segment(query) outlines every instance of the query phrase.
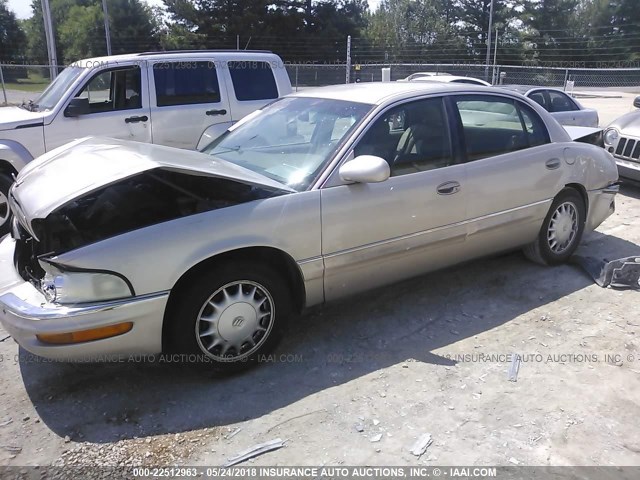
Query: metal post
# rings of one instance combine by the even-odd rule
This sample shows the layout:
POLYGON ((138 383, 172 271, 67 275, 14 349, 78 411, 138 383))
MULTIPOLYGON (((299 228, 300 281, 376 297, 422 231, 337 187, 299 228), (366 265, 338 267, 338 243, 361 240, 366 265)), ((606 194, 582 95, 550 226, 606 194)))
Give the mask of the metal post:
POLYGON ((346 82, 344 83, 350 83, 350 79, 351 59, 351 38, 350 34, 347 38, 347 45, 346 66, 346 82))
POLYGON ((109 23, 109 19, 107 5, 107 0, 102 0, 105 31, 107 53, 108 57, 112 55, 111 44, 110 32, 109 23))
POLYGON ((297 93, 298 89, 298 85, 299 71, 299 67, 297 64, 295 67, 295 90, 297 93))
POLYGON ((3 95, 4 99, 4 103, 5 105, 8 104, 6 91, 5 86, 4 78, 2 69, 2 65, 0 63, 0 82, 2 86, 3 95))
POLYGON ((486 58, 485 67, 485 81, 488 81, 489 66, 490 60, 490 50, 492 42, 493 15, 494 5, 494 0, 491 0, 490 6, 489 21, 488 33, 487 46, 486 58))
POLYGON ((237 35, 237 42, 236 40, 237 48, 235 49, 240 50, 240 35, 237 35))
POLYGON ((566 90, 567 81, 569 80, 569 68, 565 69, 565 76, 563 84, 563 90, 566 90))
POLYGON ((43 17, 44 23, 48 54, 50 73, 50 81, 53 81, 57 75, 57 57, 55 39, 49 3, 49 0, 42 0, 43 17))
POLYGON ((496 84, 495 78, 496 70, 497 51, 498 45, 498 29, 496 26, 496 35, 494 53, 493 65, 492 74, 492 82, 491 80, 492 86, 496 84))

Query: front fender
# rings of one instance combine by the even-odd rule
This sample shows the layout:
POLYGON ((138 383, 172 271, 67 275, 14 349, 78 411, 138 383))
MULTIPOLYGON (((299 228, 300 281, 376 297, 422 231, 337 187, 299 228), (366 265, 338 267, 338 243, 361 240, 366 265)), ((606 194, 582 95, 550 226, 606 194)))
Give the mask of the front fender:
POLYGON ((34 158, 28 150, 19 142, 12 140, 0 140, 0 161, 6 161, 18 172, 29 162, 34 158))

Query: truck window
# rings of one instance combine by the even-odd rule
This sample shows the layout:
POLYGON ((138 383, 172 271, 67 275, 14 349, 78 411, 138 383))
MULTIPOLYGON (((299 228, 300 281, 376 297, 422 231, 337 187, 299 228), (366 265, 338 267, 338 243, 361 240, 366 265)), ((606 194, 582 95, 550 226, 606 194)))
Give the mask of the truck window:
POLYGON ((263 100, 274 99, 278 98, 278 91, 275 79, 270 64, 263 61, 229 61, 228 66, 237 100, 242 101, 263 100))
POLYGON ((141 108, 141 72, 138 66, 127 67, 105 70, 93 76, 90 80, 76 96, 78 98, 87 98, 89 102, 89 113, 97 113, 141 108))
POLYGON ((156 94, 156 103, 158 107, 193 104, 212 103, 220 102, 220 92, 215 63, 207 61, 177 61, 157 63, 153 65, 153 69, 156 94))

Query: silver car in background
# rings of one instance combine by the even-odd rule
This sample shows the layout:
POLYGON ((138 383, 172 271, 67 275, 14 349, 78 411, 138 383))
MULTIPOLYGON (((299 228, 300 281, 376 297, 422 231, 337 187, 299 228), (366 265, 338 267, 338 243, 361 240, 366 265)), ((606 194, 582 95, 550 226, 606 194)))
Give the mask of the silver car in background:
POLYGON ((547 87, 534 87, 523 85, 501 85, 498 87, 517 92, 536 102, 549 112, 561 125, 570 126, 576 126, 597 128, 599 125, 599 119, 598 112, 593 109, 584 107, 576 98, 559 89, 547 87))
POLYGON ((6 330, 28 351, 55 359, 99 359, 117 355, 177 352, 222 372, 249 367, 274 348, 291 318, 304 308, 415 276, 484 255, 520 248, 534 261, 551 266, 566 261, 578 245, 584 231, 593 230, 613 212, 618 176, 612 156, 600 147, 571 141, 569 134, 538 105, 517 94, 486 87, 422 82, 389 82, 327 87, 286 96, 237 123, 200 153, 152 145, 105 139, 84 139, 41 156, 22 170, 9 194, 15 218, 11 234, 0 242, 0 319, 6 330))
MULTIPOLYGON (((632 179, 636 181, 640 181, 640 110, 635 110, 619 117, 608 126, 603 135, 604 147, 615 157, 620 176, 632 179)), ((640 97, 636 97, 633 103, 634 107, 640 108, 640 97)))

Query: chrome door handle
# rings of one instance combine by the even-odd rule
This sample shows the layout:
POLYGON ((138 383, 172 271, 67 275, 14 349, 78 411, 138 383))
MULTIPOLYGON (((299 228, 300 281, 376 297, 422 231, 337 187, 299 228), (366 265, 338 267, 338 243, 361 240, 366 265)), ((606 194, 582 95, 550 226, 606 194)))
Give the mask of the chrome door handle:
POLYGON ((209 110, 205 112, 207 116, 224 115, 228 114, 226 109, 221 109, 219 110, 209 110))
POLYGON ((457 193, 461 187, 459 183, 455 181, 450 181, 440 184, 437 188, 437 193, 441 195, 451 195, 457 193))
POLYGON ((553 158, 548 160, 547 160, 545 164, 546 168, 552 170, 560 168, 561 162, 559 158, 553 158))
POLYGON ((143 116, 134 116, 125 118, 125 123, 133 123, 144 122, 148 121, 148 117, 145 115, 143 116))

